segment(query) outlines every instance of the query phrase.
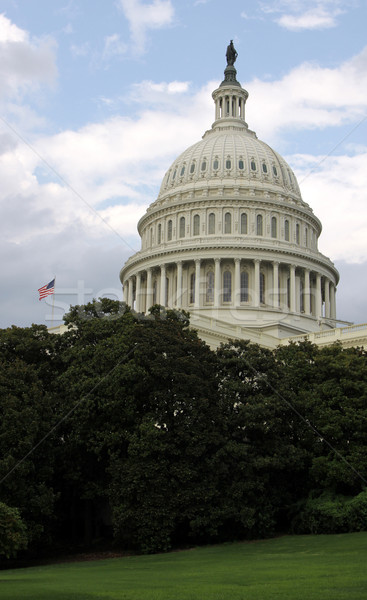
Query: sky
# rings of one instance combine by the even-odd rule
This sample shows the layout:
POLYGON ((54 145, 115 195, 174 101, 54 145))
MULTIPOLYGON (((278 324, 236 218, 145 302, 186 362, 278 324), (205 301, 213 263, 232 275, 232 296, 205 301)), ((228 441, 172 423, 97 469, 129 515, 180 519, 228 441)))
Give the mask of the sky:
POLYGON ((296 174, 304 198, 324 224, 318 249, 333 260, 341 275, 337 296, 337 317, 346 322, 367 323, 367 19, 367 0, 230 0, 155 0, 0 0, 0 253, 1 269, 0 328, 38 323, 58 326, 67 307, 105 296, 122 300, 119 272, 127 258, 141 247, 136 225, 150 203, 156 199, 163 176, 175 158, 190 145, 199 140, 215 119, 211 93, 223 79, 226 46, 232 38, 237 52, 237 78, 249 93, 245 116, 251 130, 286 158, 296 174), (56 276, 56 294, 39 302, 37 290, 56 276))

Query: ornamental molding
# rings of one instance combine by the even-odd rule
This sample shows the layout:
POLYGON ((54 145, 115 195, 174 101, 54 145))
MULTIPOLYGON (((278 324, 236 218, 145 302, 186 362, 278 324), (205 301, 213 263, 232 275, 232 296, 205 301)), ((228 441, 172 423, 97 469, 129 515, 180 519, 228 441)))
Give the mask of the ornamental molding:
POLYGON ((268 248, 252 245, 244 247, 234 247, 230 245, 217 244, 213 244, 209 246, 174 247, 176 248, 162 250, 153 254, 147 252, 142 255, 139 252, 128 260, 120 272, 120 281, 135 274, 137 270, 141 271, 151 267, 158 267, 162 262, 167 263, 181 261, 193 261, 198 258, 203 261, 216 259, 225 260, 229 258, 234 259, 238 257, 242 260, 254 260, 258 259, 264 262, 280 262, 280 268, 282 264, 292 264, 297 268, 313 272, 329 279, 336 286, 339 280, 339 274, 331 261, 326 257, 320 253, 307 256, 298 252, 281 248, 274 250, 274 248, 268 248), (222 257, 212 256, 208 256, 209 252, 221 253, 222 257), (230 257, 223 253, 232 252, 230 257))

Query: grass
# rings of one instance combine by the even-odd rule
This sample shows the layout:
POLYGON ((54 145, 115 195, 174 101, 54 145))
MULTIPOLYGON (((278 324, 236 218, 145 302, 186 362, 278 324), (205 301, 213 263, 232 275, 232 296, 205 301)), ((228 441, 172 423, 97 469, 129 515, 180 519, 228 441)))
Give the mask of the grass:
POLYGON ((278 600, 367 600, 367 532, 353 534, 310 536, 287 536, 275 539, 211 546, 167 554, 118 558, 90 562, 68 563, 0 572, 0 599, 6 600, 278 600))

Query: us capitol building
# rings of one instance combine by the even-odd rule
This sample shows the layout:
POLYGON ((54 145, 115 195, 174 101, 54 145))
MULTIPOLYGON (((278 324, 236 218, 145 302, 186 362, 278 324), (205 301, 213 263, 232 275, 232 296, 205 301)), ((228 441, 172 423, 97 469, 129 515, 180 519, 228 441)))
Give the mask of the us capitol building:
MULTIPOLYGON (((146 313, 153 304, 189 311, 191 324, 203 339, 213 347, 230 338, 248 339, 269 348, 305 337, 316 343, 330 343, 339 338, 345 345, 355 345, 361 334, 353 327, 336 328, 336 289, 340 277, 333 263, 318 250, 318 241, 322 228, 321 223, 309 205, 303 201, 296 177, 287 162, 274 150, 258 138, 246 123, 245 112, 248 93, 237 80, 234 64, 237 54, 231 41, 227 49, 227 65, 222 83, 213 93, 215 120, 201 140, 184 151, 172 164, 165 175, 157 198, 149 207, 138 223, 138 231, 141 238, 141 250, 128 259, 120 273, 125 301, 138 312, 146 313)), ((365 325, 363 335, 367 336, 365 325)))

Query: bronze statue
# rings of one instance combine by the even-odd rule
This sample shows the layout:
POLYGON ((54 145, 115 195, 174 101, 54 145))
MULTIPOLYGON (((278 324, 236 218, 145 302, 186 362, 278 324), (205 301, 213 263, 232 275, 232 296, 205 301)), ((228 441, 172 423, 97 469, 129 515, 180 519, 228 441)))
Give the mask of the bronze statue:
POLYGON ((231 39, 230 43, 227 48, 226 55, 227 62, 227 66, 233 66, 238 54, 234 47, 233 42, 231 39))

